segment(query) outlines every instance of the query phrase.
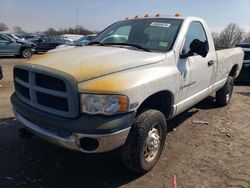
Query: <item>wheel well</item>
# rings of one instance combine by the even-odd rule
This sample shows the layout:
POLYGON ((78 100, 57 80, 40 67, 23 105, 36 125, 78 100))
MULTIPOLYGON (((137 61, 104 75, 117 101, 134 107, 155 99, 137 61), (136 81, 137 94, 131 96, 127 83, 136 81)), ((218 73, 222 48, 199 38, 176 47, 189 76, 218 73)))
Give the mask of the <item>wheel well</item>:
POLYGON ((24 46, 20 48, 20 54, 21 54, 23 50, 27 48, 28 47, 24 46))
POLYGON ((229 74, 229 76, 231 76, 235 78, 237 73, 238 67, 238 65, 234 65, 231 70, 229 74))
POLYGON ((165 115, 166 119, 170 119, 172 115, 173 111, 173 107, 174 99, 173 94, 169 91, 163 91, 156 93, 152 95, 145 100, 144 101, 140 106, 138 110, 138 114, 139 113, 145 109, 148 108, 155 109, 160 111, 165 115))
POLYGON ((24 46, 20 48, 20 53, 22 53, 22 51, 26 49, 30 49, 32 47, 24 46))

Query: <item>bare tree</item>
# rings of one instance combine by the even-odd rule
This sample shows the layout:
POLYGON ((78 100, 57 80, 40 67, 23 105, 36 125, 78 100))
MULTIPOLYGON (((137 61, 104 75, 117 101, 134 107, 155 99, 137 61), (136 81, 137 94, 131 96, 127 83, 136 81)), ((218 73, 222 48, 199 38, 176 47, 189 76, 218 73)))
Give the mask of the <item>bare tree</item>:
POLYGON ((52 35, 56 35, 69 34, 78 34, 85 35, 92 34, 93 32, 93 31, 86 29, 82 26, 77 25, 76 27, 72 28, 73 27, 63 29, 57 30, 53 28, 51 28, 47 29, 44 33, 52 35))
POLYGON ((0 23, 0 31, 5 31, 9 29, 7 25, 4 23, 0 23))
POLYGON ((57 32, 54 28, 49 28, 48 30, 43 33, 45 33, 51 35, 57 35, 58 34, 58 30, 57 32))
POLYGON ((245 34, 244 37, 243 42, 246 43, 250 43, 250 32, 249 32, 245 34))
POLYGON ((14 34, 22 34, 27 33, 19 26, 14 26, 13 29, 14 34))
POLYGON ((218 46, 221 48, 229 48, 234 46, 242 41, 244 32, 236 23, 231 23, 220 33, 219 37, 219 39, 220 37, 218 46))
POLYGON ((211 33, 214 41, 215 48, 218 49, 220 48, 220 34, 215 32, 213 32, 211 33))

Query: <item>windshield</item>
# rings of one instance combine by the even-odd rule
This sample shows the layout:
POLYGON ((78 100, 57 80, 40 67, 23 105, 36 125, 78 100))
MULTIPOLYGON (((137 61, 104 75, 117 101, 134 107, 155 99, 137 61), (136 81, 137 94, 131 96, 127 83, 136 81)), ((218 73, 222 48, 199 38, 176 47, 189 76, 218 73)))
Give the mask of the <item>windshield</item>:
POLYGON ((21 40, 23 39, 13 34, 10 35, 15 39, 20 40, 21 40))
POLYGON ((150 18, 148 19, 137 19, 121 21, 114 24, 109 27, 101 33, 96 37, 92 44, 112 45, 126 45, 130 46, 139 47, 148 51, 161 52, 165 52, 170 51, 172 47, 179 30, 183 20, 178 19, 160 18, 150 18))

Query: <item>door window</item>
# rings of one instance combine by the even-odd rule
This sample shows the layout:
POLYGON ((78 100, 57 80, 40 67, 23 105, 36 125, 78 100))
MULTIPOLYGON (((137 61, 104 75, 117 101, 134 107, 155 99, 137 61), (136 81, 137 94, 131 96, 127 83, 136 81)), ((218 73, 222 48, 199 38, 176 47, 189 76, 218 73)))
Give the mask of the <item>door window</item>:
POLYGON ((193 41, 198 39, 198 40, 202 42, 207 43, 207 37, 203 27, 201 23, 199 22, 192 22, 190 25, 185 38, 185 42, 182 52, 182 54, 186 54, 190 53, 190 46, 193 41))
POLYGON ((40 42, 45 43, 50 43, 50 38, 48 36, 44 36, 40 39, 43 40, 40 42))
POLYGON ((5 43, 9 41, 9 39, 8 38, 1 35, 0 36, 0 41, 1 43, 5 43))

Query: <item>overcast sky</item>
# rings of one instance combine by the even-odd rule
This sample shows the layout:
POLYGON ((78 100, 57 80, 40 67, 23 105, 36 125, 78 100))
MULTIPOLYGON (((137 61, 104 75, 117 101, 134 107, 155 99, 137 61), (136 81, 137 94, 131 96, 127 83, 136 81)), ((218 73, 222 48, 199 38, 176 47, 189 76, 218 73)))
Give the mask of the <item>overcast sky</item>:
POLYGON ((210 27, 213 31, 219 31, 224 28, 227 24, 233 22, 237 23, 246 30, 250 30, 250 0, 90 0, 92 1, 86 0, 0 0, 0 23, 3 22, 7 24, 10 28, 13 26, 20 26, 25 30, 30 32, 35 31, 43 31, 50 27, 53 27, 57 29, 75 26, 77 24, 93 30, 101 30, 116 21, 123 19, 128 16, 145 15, 146 13, 155 14, 159 12, 163 15, 173 15, 177 12, 179 12, 185 16, 196 16, 204 18, 208 23, 210 27))

